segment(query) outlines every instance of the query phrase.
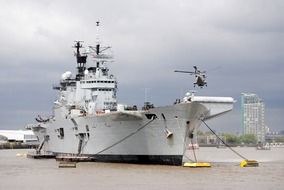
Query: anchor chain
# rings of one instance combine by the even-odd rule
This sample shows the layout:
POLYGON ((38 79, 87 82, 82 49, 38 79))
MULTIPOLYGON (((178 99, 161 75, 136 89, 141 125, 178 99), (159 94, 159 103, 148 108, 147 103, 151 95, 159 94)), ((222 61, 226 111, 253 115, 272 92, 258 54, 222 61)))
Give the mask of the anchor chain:
POLYGON ((233 152, 240 157, 245 160, 249 160, 236 151, 224 141, 211 129, 203 119, 200 120, 205 124, 205 125, 218 139, 227 147, 233 152))

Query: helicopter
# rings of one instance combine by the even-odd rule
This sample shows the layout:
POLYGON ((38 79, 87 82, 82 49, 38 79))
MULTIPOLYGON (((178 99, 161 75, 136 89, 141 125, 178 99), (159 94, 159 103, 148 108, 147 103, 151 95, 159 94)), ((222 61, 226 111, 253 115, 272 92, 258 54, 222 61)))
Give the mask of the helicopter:
POLYGON ((175 70, 174 72, 184 73, 188 73, 188 74, 192 75, 194 74, 196 79, 197 80, 193 83, 195 88, 196 84, 198 86, 201 88, 204 88, 202 87, 207 86, 207 81, 205 80, 206 76, 205 73, 206 75, 206 71, 201 71, 196 67, 198 66, 193 66, 194 70, 194 73, 193 71, 189 71, 175 70))

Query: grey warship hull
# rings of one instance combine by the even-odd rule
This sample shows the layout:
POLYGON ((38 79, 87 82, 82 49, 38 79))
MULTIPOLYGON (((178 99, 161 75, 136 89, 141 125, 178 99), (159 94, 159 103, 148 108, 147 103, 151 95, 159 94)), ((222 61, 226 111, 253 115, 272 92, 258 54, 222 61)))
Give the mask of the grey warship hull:
POLYGON ((190 141, 190 134, 201 124, 201 119, 206 120, 220 115, 232 109, 233 100, 229 98, 223 99, 211 97, 195 97, 196 101, 185 102, 169 106, 153 108, 146 111, 119 111, 107 113, 97 113, 93 115, 68 115, 61 113, 68 113, 65 107, 58 107, 54 108, 55 117, 47 122, 41 123, 40 127, 33 128, 44 144, 44 151, 51 152, 58 157, 79 156, 85 156, 95 161, 157 164, 180 165, 182 164, 184 152, 190 141))

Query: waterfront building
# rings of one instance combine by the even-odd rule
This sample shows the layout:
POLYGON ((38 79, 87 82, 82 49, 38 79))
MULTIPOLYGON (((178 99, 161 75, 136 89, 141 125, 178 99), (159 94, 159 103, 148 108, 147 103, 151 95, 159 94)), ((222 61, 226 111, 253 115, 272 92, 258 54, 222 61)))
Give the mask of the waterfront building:
POLYGON ((242 122, 242 126, 243 134, 252 134, 256 136, 258 142, 264 143, 265 141, 266 128, 264 120, 265 106, 263 100, 256 95, 257 94, 247 93, 242 93, 241 98, 241 108, 242 122))
POLYGON ((38 143, 38 139, 37 138, 34 134, 33 131, 29 130, 0 130, 0 133, 1 139, 5 139, 8 142, 20 142, 28 144, 38 143))

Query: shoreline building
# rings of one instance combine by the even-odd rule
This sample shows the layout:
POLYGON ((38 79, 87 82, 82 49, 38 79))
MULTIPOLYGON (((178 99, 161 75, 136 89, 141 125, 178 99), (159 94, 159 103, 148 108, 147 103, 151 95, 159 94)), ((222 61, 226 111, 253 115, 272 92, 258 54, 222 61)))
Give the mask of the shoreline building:
POLYGON ((242 126, 243 134, 253 134, 256 136, 257 142, 265 143, 266 128, 264 120, 264 116, 265 106, 263 100, 256 95, 257 94, 249 93, 242 93, 241 96, 241 108, 242 122, 242 126))
POLYGON ((32 130, 0 130, 0 139, 5 139, 6 142, 19 142, 27 144, 33 144, 38 143, 38 139, 37 138, 32 130))

